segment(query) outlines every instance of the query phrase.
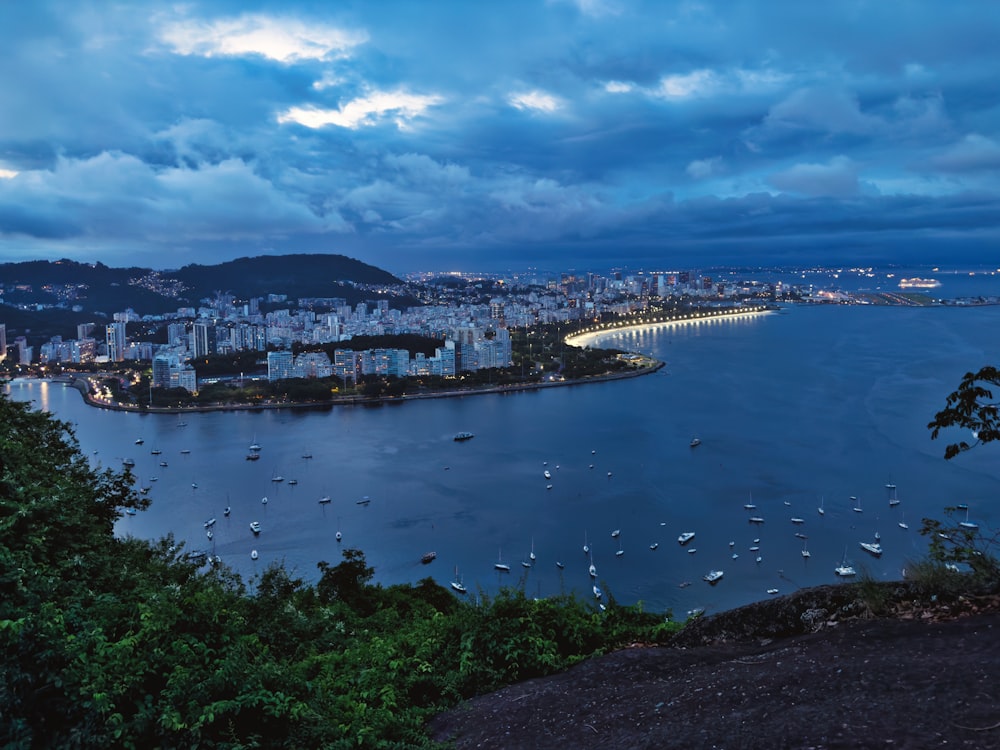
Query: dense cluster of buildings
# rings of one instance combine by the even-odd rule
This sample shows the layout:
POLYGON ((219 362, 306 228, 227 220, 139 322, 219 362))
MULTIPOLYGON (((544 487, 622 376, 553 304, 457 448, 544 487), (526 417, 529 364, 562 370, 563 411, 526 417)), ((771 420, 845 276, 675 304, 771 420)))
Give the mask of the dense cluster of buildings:
MULTIPOLYGON (((395 310, 385 298, 351 305, 343 298, 301 298, 291 302, 285 295, 273 294, 243 301, 221 293, 197 308, 183 307, 168 315, 141 315, 130 309, 116 314, 106 325, 81 324, 73 341, 57 336, 39 346, 37 356, 22 335, 13 341, 19 363, 78 363, 131 360, 152 361, 152 386, 197 391, 197 361, 207 356, 247 351, 259 351, 270 379, 336 377, 350 384, 365 375, 402 376, 438 375, 451 377, 461 372, 512 365, 510 329, 589 318, 605 313, 626 314, 643 309, 651 298, 681 295, 723 300, 755 293, 751 285, 720 284, 709 277, 687 272, 645 274, 563 274, 559 277, 527 275, 488 279, 469 287, 455 274, 408 284, 406 294, 419 297, 424 304, 395 310), (335 348, 332 358, 321 350, 293 355, 292 345, 343 344, 358 336, 415 333, 445 341, 431 356, 402 349, 368 349, 335 348), (128 329, 166 329, 166 343, 130 339, 128 329)), ((0 357, 7 349, 4 328, 0 323, 0 357)))

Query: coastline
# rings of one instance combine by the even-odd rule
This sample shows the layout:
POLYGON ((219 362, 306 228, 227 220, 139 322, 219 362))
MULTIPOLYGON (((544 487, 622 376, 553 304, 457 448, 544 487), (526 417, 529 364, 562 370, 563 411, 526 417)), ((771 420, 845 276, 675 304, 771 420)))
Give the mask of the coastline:
POLYGON ((50 382, 58 382, 78 390, 87 404, 95 408, 136 413, 160 413, 165 414, 222 411, 246 411, 276 409, 326 409, 338 406, 367 406, 403 403, 409 401, 444 398, 455 398, 488 394, 503 394, 582 385, 593 383, 628 379, 653 373, 663 368, 666 362, 643 356, 644 363, 635 370, 598 375, 577 379, 451 390, 377 397, 351 396, 340 397, 320 402, 285 402, 250 404, 224 403, 177 407, 153 407, 107 402, 91 396, 88 378, 69 375, 44 379, 50 382))
POLYGON ((605 327, 597 327, 593 329, 585 329, 581 332, 569 336, 564 340, 566 344, 573 346, 586 347, 605 336, 623 331, 653 330, 678 326, 695 325, 700 324, 708 320, 723 318, 742 318, 774 313, 778 309, 774 307, 762 306, 754 309, 734 311, 730 310, 721 310, 706 312, 691 313, 665 320, 644 321, 626 325, 616 325, 612 324, 605 327))

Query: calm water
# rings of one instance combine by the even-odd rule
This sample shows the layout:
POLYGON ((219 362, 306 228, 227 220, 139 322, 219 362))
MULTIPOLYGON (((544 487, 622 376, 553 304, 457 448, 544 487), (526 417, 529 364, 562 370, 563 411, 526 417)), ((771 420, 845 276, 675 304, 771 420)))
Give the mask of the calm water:
POLYGON ((969 502, 973 521, 993 526, 1000 467, 993 446, 944 462, 942 441, 931 441, 926 426, 964 372, 998 360, 999 309, 817 307, 795 309, 762 317, 609 335, 606 344, 650 353, 668 362, 660 373, 631 380, 522 394, 478 396, 375 407, 193 414, 178 416, 125 414, 88 408, 75 390, 54 384, 14 382, 7 391, 74 424, 81 447, 94 463, 118 468, 123 457, 133 458, 140 483, 151 486, 152 509, 120 521, 119 533, 155 539, 170 531, 189 548, 212 551, 248 578, 279 560, 301 577, 315 579, 317 561, 339 562, 339 547, 361 547, 381 583, 414 582, 430 574, 446 586, 457 567, 470 593, 520 583, 531 596, 573 590, 591 596, 583 541, 590 541, 601 587, 624 604, 641 600, 653 610, 723 609, 766 597, 770 587, 785 591, 837 580, 832 569, 845 558, 880 579, 892 579, 925 548, 919 520, 957 502, 969 502), (858 548, 880 531, 885 554, 877 560, 858 548), (752 499, 765 524, 752 526, 742 505, 752 499), (703 574, 718 567, 726 576, 714 587, 702 582, 703 574), (897 484, 900 504, 890 510, 885 484, 897 484), (261 461, 244 460, 253 440, 262 444, 261 461), (796 531, 806 534, 811 558, 803 559, 796 531), (207 540, 203 522, 217 517, 214 541, 207 540), (686 548, 675 541, 683 530, 697 532, 686 548), (464 429, 477 437, 459 444, 451 438, 464 429), (492 568, 500 555, 512 572, 500 574, 492 568), (433 549, 438 559, 422 566, 420 556, 433 549), (264 532, 254 539, 248 526, 259 520, 264 532), (863 512, 853 512, 850 496, 857 496, 863 512), (533 544, 537 562, 524 568, 533 544), (761 563, 749 549, 757 538, 761 563))

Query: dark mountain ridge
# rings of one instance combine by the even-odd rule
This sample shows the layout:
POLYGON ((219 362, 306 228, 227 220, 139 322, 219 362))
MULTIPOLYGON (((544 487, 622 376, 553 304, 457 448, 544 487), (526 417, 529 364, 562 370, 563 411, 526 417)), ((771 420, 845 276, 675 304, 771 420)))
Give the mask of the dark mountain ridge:
MULTIPOLYGON (((29 330, 37 336, 73 336, 76 323, 91 321, 103 323, 114 313, 130 308, 141 314, 157 315, 172 312, 182 307, 195 307, 219 293, 230 294, 241 300, 273 294, 285 295, 292 303, 301 298, 342 298, 349 304, 391 296, 379 293, 378 288, 400 285, 402 281, 385 270, 342 255, 330 254, 289 254, 291 255, 246 257, 215 265, 191 264, 175 270, 159 270, 138 267, 116 268, 99 263, 91 264, 64 259, 57 261, 34 261, 0 264, 0 322, 7 322, 8 332, 20 335, 29 330)), ((402 298, 398 304, 418 304, 413 298, 402 298)))

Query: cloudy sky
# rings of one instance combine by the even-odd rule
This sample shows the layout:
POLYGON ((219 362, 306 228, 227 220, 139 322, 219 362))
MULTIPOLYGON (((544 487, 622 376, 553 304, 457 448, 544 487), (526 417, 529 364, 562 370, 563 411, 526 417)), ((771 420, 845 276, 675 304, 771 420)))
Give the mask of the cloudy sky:
POLYGON ((621 263, 654 267, 769 262, 1000 262, 1000 2, 981 1, 623 0, 354 0, 200 2, 35 0, 0 3, 0 259, 47 258, 171 268, 265 253, 338 252, 399 272, 422 269, 599 268, 621 263))

